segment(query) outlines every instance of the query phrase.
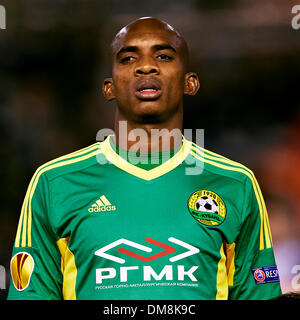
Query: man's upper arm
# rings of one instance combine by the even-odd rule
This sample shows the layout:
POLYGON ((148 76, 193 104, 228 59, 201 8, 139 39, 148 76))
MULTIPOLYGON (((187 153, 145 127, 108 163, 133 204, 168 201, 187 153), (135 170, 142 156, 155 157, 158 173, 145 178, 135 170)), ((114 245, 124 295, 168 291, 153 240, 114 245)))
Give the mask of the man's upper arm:
POLYGON ((61 299, 62 274, 60 270, 61 256, 56 243, 56 236, 52 228, 48 217, 49 213, 49 204, 50 198, 47 177, 41 173, 38 168, 30 183, 23 203, 19 222, 10 265, 11 278, 9 289, 8 299, 61 299))
POLYGON ((234 261, 234 270, 233 283, 229 288, 229 299, 269 299, 280 295, 281 292, 278 272, 274 256, 272 245, 272 241, 267 213, 264 201, 258 184, 253 174, 253 181, 247 178, 245 182, 245 198, 242 217, 242 221, 239 235, 236 241, 234 261))

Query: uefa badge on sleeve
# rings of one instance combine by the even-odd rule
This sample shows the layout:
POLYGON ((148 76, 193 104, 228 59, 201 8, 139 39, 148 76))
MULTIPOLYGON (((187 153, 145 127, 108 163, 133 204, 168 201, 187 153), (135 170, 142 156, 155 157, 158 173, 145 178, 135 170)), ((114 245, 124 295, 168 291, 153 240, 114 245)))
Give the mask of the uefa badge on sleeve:
POLYGON ((254 280, 256 284, 261 284, 274 282, 278 282, 279 280, 279 273, 276 265, 274 266, 270 266, 252 269, 252 273, 254 280))
POLYGON ((209 226, 218 226, 223 223, 226 217, 226 208, 225 204, 221 198, 216 193, 209 190, 198 190, 191 195, 188 201, 188 207, 189 211, 194 218, 202 224, 209 226))
POLYGON ((16 254, 15 254, 11 260, 10 267, 11 271, 11 275, 14 286, 18 291, 22 291, 26 289, 29 285, 31 276, 34 268, 34 261, 31 255, 26 252, 20 252, 16 254))

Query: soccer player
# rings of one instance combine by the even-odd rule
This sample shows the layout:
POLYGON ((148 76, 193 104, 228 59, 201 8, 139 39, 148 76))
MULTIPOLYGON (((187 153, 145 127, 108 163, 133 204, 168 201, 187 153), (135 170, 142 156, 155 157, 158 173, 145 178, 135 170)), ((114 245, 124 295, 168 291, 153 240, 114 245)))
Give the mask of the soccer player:
POLYGON ((11 260, 11 280, 8 299, 271 299, 281 294, 278 272, 274 258, 268 217, 262 194, 253 172, 245 166, 202 148, 182 136, 183 94, 195 95, 200 85, 197 75, 189 70, 187 45, 181 35, 168 24, 156 19, 147 17, 136 20, 125 27, 118 33, 112 43, 112 77, 104 81, 103 92, 107 100, 116 100, 117 106, 115 125, 115 135, 109 135, 104 141, 46 163, 37 169, 29 185, 22 208, 11 260))

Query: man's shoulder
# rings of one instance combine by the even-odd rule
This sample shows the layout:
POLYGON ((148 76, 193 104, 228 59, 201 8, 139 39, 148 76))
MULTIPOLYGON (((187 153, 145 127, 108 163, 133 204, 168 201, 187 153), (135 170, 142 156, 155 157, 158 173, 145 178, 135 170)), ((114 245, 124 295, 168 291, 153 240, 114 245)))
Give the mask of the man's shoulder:
POLYGON ((46 180, 51 180, 58 176, 71 173, 82 170, 88 167, 97 163, 97 155, 102 154, 101 148, 101 144, 102 143, 98 142, 86 147, 64 155, 47 162, 37 168, 34 175, 38 178, 42 175, 48 178, 46 180))
POLYGON ((243 183, 249 178, 250 180, 255 179, 253 171, 246 166, 239 162, 233 160, 222 155, 199 146, 192 142, 191 151, 191 155, 198 161, 203 163, 204 170, 205 170, 220 177, 229 178, 236 180, 243 183))

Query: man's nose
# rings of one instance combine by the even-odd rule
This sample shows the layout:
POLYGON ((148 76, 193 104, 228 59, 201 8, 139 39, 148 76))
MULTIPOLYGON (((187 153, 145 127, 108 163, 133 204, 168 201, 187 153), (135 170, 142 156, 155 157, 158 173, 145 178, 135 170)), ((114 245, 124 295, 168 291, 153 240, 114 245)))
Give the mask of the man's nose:
POLYGON ((136 68, 135 71, 135 75, 137 76, 142 75, 155 74, 159 74, 159 69, 158 67, 152 59, 143 59, 140 63, 136 68))

